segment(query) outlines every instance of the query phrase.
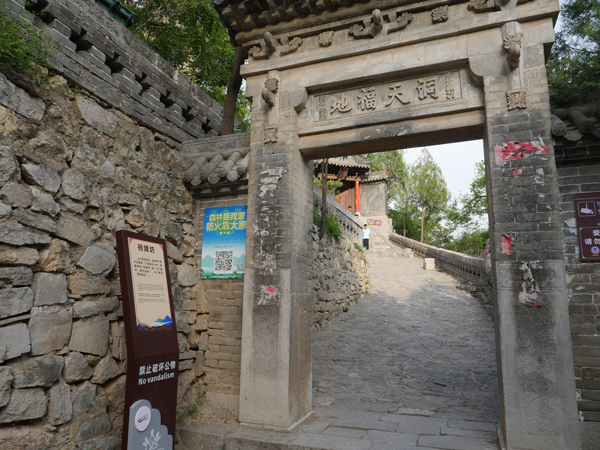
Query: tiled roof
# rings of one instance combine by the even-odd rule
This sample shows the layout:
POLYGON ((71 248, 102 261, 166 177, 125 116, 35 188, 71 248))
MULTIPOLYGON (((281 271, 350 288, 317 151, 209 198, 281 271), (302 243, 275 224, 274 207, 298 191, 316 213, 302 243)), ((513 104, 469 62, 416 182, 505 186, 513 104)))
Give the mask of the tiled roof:
POLYGON ((384 171, 369 172, 362 176, 361 179, 361 183, 369 183, 382 181, 386 181, 388 180, 388 176, 387 171, 383 170, 384 171))
POLYGON ((562 108, 552 106, 552 135, 554 139, 555 156, 558 164, 571 164, 581 160, 593 161, 600 161, 600 102, 591 102, 591 103, 572 105, 562 108))
MULTIPOLYGON (((333 166, 370 169, 370 163, 364 159, 358 156, 347 156, 349 157, 328 158, 328 166, 333 166)), ((315 164, 316 163, 320 164, 322 160, 315 160, 315 164)))

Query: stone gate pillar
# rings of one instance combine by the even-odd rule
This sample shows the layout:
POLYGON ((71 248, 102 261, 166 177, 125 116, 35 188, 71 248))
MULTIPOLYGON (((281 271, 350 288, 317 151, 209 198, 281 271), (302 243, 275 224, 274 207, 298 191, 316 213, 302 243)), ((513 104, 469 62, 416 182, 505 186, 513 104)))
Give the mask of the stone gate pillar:
POLYGON ((311 411, 312 390, 310 336, 312 314, 312 238, 309 233, 312 228, 312 164, 298 151, 297 116, 306 101, 305 89, 286 91, 285 82, 277 71, 272 71, 267 75, 247 79, 248 91, 262 93, 254 96, 252 118, 251 155, 249 173, 247 251, 244 289, 240 405, 240 422, 287 429, 302 419, 311 411))
POLYGON ((485 155, 492 250, 494 293, 496 300, 496 332, 502 423, 506 448, 511 449, 549 450, 554 449, 579 449, 576 397, 560 223, 559 193, 551 134, 550 111, 543 43, 551 40, 551 23, 528 27, 525 33, 518 22, 509 22, 498 30, 496 42, 487 42, 494 53, 471 59, 470 64, 473 74, 482 78, 485 98, 485 155))

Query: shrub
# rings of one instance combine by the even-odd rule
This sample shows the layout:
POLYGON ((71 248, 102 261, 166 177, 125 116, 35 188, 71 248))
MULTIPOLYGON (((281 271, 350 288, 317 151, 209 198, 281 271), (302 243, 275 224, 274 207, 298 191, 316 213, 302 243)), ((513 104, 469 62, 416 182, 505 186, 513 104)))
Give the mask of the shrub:
POLYGON ((12 16, 12 8, 8 8, 4 1, 0 1, 0 61, 19 73, 23 74, 34 80, 39 85, 47 75, 48 60, 50 56, 50 41, 42 36, 40 31, 33 25, 28 23, 24 23, 12 16))
MULTIPOLYGON (((339 221, 335 215, 327 212, 325 216, 325 230, 326 234, 336 239, 338 239, 342 236, 343 232, 341 225, 339 221)), ((317 204, 313 204, 313 224, 320 228, 321 220, 321 214, 319 206, 317 204)))

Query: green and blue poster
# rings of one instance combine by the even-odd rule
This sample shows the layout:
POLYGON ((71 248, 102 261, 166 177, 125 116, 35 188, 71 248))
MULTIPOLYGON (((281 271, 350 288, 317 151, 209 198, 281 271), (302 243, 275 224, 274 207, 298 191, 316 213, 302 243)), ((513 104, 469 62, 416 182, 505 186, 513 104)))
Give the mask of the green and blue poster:
POLYGON ((202 248, 201 273, 201 279, 227 279, 244 277, 246 238, 246 225, 247 205, 240 206, 209 208, 205 209, 204 218, 202 248))

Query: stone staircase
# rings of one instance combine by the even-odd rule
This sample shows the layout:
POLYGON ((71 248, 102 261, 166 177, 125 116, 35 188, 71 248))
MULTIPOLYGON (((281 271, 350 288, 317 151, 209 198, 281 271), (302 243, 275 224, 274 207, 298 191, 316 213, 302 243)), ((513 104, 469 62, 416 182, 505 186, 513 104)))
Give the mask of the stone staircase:
POLYGON ((376 257, 396 257, 411 258, 413 257, 413 253, 411 249, 402 248, 391 242, 374 226, 370 226, 371 231, 368 255, 376 257))

